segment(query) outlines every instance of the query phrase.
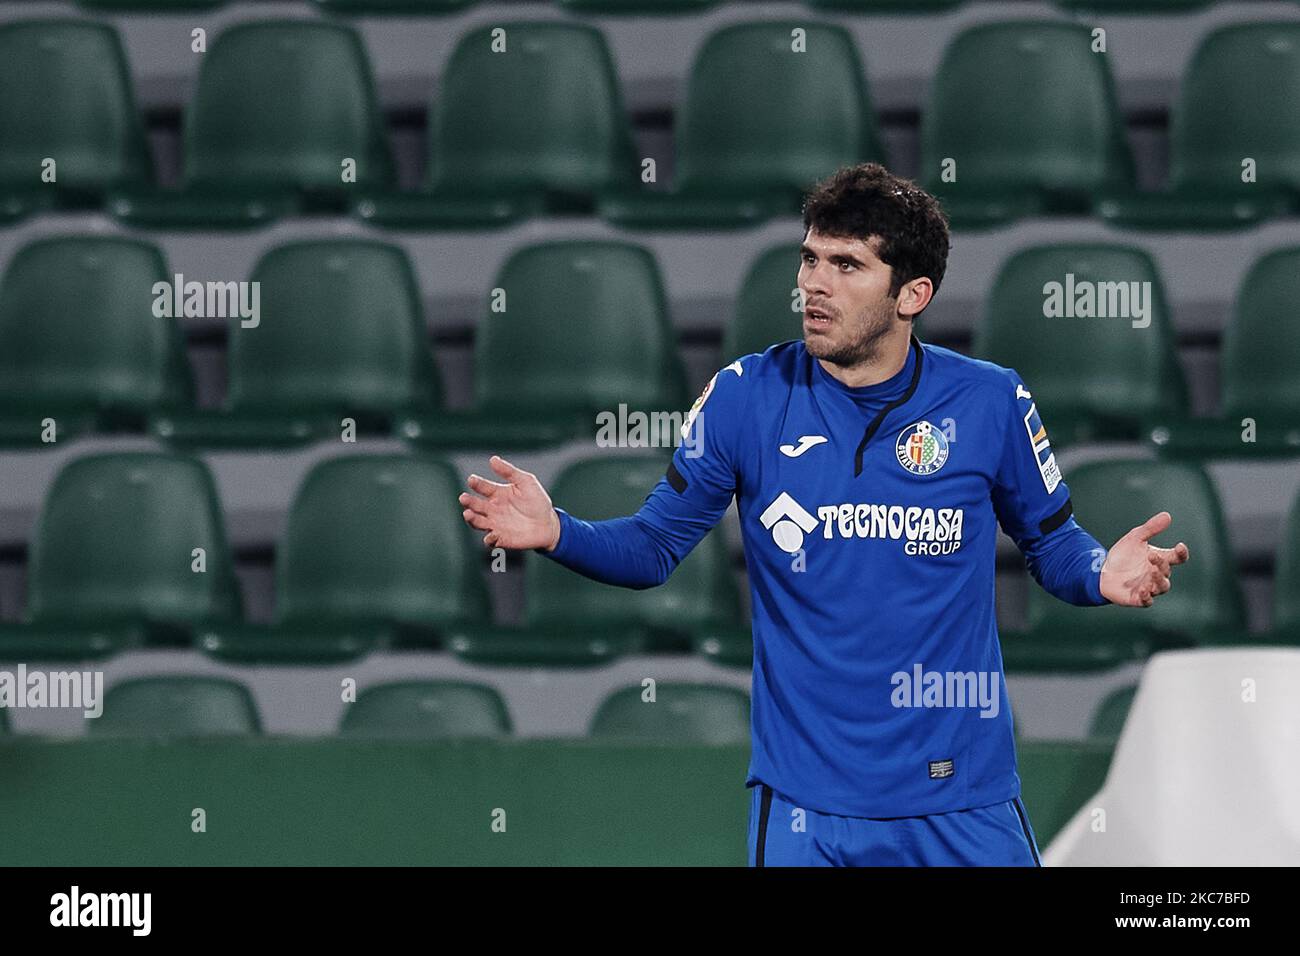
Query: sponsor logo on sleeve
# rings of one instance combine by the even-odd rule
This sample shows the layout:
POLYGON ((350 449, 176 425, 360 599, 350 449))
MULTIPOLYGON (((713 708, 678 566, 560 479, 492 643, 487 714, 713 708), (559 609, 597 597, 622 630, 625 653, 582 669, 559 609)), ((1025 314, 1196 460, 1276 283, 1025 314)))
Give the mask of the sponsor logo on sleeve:
POLYGON ((1038 468, 1048 494, 1053 493, 1061 481, 1062 477, 1040 416, 1034 402, 1024 417, 1024 423, 1029 440, 1035 454, 1038 468))

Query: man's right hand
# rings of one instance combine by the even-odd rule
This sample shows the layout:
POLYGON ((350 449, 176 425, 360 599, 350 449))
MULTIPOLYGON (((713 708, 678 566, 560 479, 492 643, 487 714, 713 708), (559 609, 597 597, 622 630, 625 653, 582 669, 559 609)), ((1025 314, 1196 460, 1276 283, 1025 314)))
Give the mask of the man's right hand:
POLYGON ((463 517, 470 526, 486 533, 483 540, 486 546, 513 549, 543 548, 550 551, 557 545, 560 534, 559 518, 547 493, 534 474, 518 468, 499 456, 492 456, 489 462, 491 469, 505 481, 496 483, 472 473, 466 482, 473 493, 462 493, 457 500, 464 506, 463 517))

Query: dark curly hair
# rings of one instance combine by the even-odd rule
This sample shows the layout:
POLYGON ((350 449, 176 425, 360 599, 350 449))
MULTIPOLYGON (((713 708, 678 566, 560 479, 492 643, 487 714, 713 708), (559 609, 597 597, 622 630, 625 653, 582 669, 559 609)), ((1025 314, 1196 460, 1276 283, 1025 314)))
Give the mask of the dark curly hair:
POLYGON ((805 235, 810 227, 823 234, 841 238, 878 239, 875 255, 892 268, 890 296, 897 296, 904 284, 918 277, 929 277, 936 294, 945 272, 950 243, 948 221, 935 198, 911 181, 895 176, 878 163, 865 163, 841 168, 815 185, 805 198, 802 209, 805 235))

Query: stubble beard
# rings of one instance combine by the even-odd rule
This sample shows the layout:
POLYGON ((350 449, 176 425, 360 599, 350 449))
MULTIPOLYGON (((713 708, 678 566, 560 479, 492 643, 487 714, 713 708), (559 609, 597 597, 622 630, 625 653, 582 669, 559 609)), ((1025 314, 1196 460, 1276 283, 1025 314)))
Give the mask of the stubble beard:
POLYGON ((805 344, 812 356, 841 368, 852 368, 865 364, 872 364, 879 360, 882 342, 888 335, 897 319, 891 302, 874 314, 864 317, 859 324, 859 334, 851 341, 837 347, 818 341, 816 337, 805 336, 805 344))

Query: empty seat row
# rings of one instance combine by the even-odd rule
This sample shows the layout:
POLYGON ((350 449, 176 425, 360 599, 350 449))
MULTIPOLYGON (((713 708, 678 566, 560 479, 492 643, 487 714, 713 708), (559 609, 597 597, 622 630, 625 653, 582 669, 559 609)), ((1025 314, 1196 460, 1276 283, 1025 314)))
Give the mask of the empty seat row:
MULTIPOLYGON (((661 274, 651 251, 622 241, 574 240, 525 245, 510 255, 484 294, 487 305, 476 327, 472 409, 448 410, 431 350, 421 298, 409 259, 399 247, 365 239, 295 241, 268 251, 250 273, 260 301, 256 325, 228 308, 226 397, 221 409, 195 408, 191 374, 172 300, 171 273, 156 246, 113 236, 39 239, 16 252, 0 284, 0 447, 46 447, 91 431, 146 431, 179 448, 285 447, 339 436, 345 417, 363 434, 393 434, 431 448, 538 447, 595 434, 599 415, 619 408, 680 413, 689 401, 661 274), (168 308, 161 319, 154 290, 160 282, 168 308)), ((1035 392, 1057 445, 1098 440, 1152 440, 1167 454, 1206 458, 1300 455, 1300 247, 1273 250, 1255 263, 1244 279, 1222 341, 1220 414, 1192 419, 1164 285, 1151 257, 1139 247, 1093 243, 1037 245, 1011 254, 998 272, 974 336, 973 353, 1017 370, 1035 392)), ((800 335, 797 244, 781 244, 757 256, 742 282, 723 336, 723 362, 800 335)))
MULTIPOLYGON (((191 737, 259 734, 264 730, 256 703, 248 688, 238 681, 215 677, 171 676, 136 678, 118 682, 107 690, 100 716, 86 719, 89 732, 101 736, 191 737)), ((355 739, 430 740, 509 737, 514 732, 506 701, 490 686, 466 681, 428 680, 385 683, 364 688, 345 708, 338 734, 355 739)), ((722 744, 747 744, 750 730, 749 697, 743 690, 719 684, 660 681, 651 694, 639 684, 614 691, 601 703, 589 724, 588 736, 604 740, 722 744)), ((0 707, 0 735, 5 731, 6 711, 0 707)))
MULTIPOLYGON (((481 4, 486 0, 305 0, 330 13, 371 16, 398 15, 438 16, 455 14, 481 4)), ((604 14, 667 15, 677 16, 702 12, 742 0, 549 0, 557 6, 574 12, 604 14)), ((960 7, 967 0, 800 0, 812 9, 869 14, 926 14, 960 7)), ((1208 6, 1216 0, 1053 0, 1060 8, 1127 13, 1181 13, 1208 6)), ((78 5, 92 10, 152 13, 203 10, 249 2, 245 0, 74 0, 78 5)))
MULTIPOLYGON (((480 546, 463 521, 457 498, 463 483, 447 464, 431 457, 357 454, 321 461, 307 473, 291 505, 282 541, 276 549, 274 620, 266 624, 246 621, 212 478, 199 461, 176 455, 133 452, 85 456, 63 467, 46 497, 30 547, 24 620, 0 623, 0 660, 86 659, 140 646, 195 646, 220 659, 246 663, 342 662, 379 649, 446 648, 466 661, 490 665, 596 666, 627 654, 693 651, 720 663, 748 666, 753 652, 721 528, 710 532, 662 587, 634 591, 597 583, 536 554, 493 555, 497 572, 524 565, 525 602, 519 626, 493 623, 480 546)), ((1186 462, 1125 459, 1090 462, 1068 474, 1076 516, 1102 542, 1112 542, 1159 510, 1170 510, 1175 522, 1156 544, 1186 541, 1194 559, 1178 571, 1178 586, 1151 609, 1073 607, 1031 587, 1026 630, 1002 632, 1004 662, 1009 671, 1091 671, 1145 658, 1157 650, 1208 644, 1300 643, 1300 503, 1293 507, 1277 558, 1273 630, 1265 635, 1248 633, 1244 602, 1217 495, 1204 471, 1186 462)), ((665 472, 665 457, 615 454, 572 463, 550 485, 555 504, 594 521, 633 513, 665 472)))
POLYGON ((227 344, 228 384, 224 408, 195 409, 191 374, 172 308, 172 277, 158 248, 132 239, 73 237, 35 241, 16 253, 0 285, 0 445, 50 445, 88 431, 145 430, 179 447, 281 447, 339 435, 343 417, 353 418, 358 434, 395 433, 422 444, 449 447, 544 445, 596 430, 596 414, 625 404, 638 410, 681 411, 689 402, 660 274, 650 251, 627 243, 573 241, 525 247, 511 255, 495 279, 476 338, 473 411, 446 411, 411 262, 397 246, 365 240, 321 240, 287 244, 265 254, 247 281, 257 284, 259 305, 256 325, 231 306, 227 344), (157 309, 159 282, 166 309, 157 309))
MULTIPOLYGON (((707 536, 664 587, 639 593, 595 583, 536 555, 513 554, 497 570, 509 570, 524 560, 527 595, 521 627, 493 625, 483 567, 483 551, 461 517, 462 480, 444 461, 416 456, 352 455, 320 462, 304 479, 290 508, 283 539, 276 550, 276 607, 272 624, 246 622, 212 476, 199 461, 175 455, 134 452, 79 457, 61 469, 46 498, 30 548, 25 620, 0 624, 0 660, 80 659, 138 646, 196 646, 221 659, 249 662, 324 662, 350 660, 377 648, 447 648, 466 660, 488 663, 598 664, 626 653, 740 647, 747 656, 748 630, 741 624, 739 599, 720 530, 707 536)), ((631 513, 665 472, 666 458, 620 455, 572 464, 552 485, 553 499, 597 518, 631 513)))
MULTIPOLYGON (((467 681, 444 679, 401 681, 368 686, 346 705, 337 732, 354 739, 431 740, 509 737, 515 732, 508 705, 500 693, 488 685, 467 681)), ((256 704, 247 687, 237 681, 213 677, 173 676, 128 679, 114 684, 108 691, 101 715, 87 723, 94 734, 178 737, 261 734, 263 727, 256 704)), ((588 724, 588 735, 598 739, 655 742, 742 744, 750 739, 749 695, 734 687, 708 683, 656 681, 652 693, 640 683, 613 692, 603 700, 588 724)), ((1095 708, 1088 729, 1090 739, 1114 742, 1119 737, 1138 688, 1129 684, 1110 693, 1095 708)), ((0 707, 0 736, 6 732, 6 710, 0 707)))
MULTIPOLYGON (((365 50, 351 27, 326 21, 255 21, 229 27, 206 52, 184 121, 183 182, 178 190, 157 189, 121 43, 110 27, 88 22, 41 20, 0 25, 0 218, 14 219, 52 207, 100 204, 132 224, 165 228, 256 226, 290 214, 348 211, 385 227, 426 229, 494 227, 542 214, 597 214, 621 226, 650 229, 743 227, 797 211, 805 189, 840 166, 884 157, 861 61, 850 32, 832 24, 783 19, 728 25, 710 35, 697 54, 677 113, 676 179, 666 191, 635 148, 612 56, 599 29, 576 23, 527 21, 473 28, 462 37, 445 66, 428 117, 429 155, 423 184, 414 192, 400 192, 365 50)), ((1300 117, 1291 106, 1300 94, 1300 22, 1246 23, 1210 32, 1191 61, 1173 115, 1169 190, 1155 194, 1139 191, 1110 70, 1086 24, 1026 19, 975 25, 957 35, 943 55, 921 123, 921 181, 940 196, 956 226, 988 226, 1031 215, 1096 213, 1122 225, 1165 228, 1236 227, 1300 210, 1300 117)))

